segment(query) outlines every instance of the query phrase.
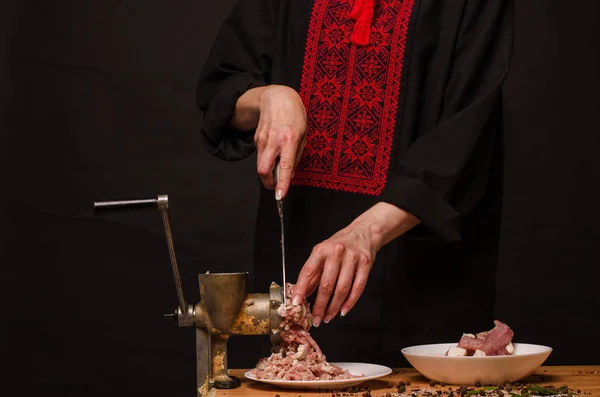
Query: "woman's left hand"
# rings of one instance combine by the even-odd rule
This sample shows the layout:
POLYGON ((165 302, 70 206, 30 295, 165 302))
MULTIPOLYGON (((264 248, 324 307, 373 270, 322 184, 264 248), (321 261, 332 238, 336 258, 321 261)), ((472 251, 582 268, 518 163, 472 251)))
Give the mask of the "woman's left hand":
POLYGON ((380 202, 361 215, 348 226, 314 247, 310 256, 301 270, 296 285, 293 301, 296 305, 318 288, 318 292, 312 312, 313 316, 313 325, 318 327, 322 319, 326 324, 339 313, 343 316, 355 305, 366 287, 370 271, 377 253, 381 247, 419 223, 415 217, 403 210, 389 203, 380 202))

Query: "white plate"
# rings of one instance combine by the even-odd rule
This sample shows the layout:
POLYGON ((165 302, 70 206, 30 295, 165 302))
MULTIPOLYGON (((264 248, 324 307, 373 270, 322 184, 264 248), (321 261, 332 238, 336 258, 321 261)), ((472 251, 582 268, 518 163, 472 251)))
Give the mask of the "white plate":
POLYGON ((245 377, 255 381, 275 385, 282 388, 291 389, 337 389, 350 387, 358 385, 366 381, 371 380, 385 376, 391 373, 393 369, 383 366, 374 364, 338 362, 339 363, 329 363, 335 365, 347 370, 354 375, 364 374, 366 376, 359 378, 336 380, 302 381, 280 380, 258 379, 253 375, 249 371, 245 373, 245 377))
POLYGON ((485 356, 449 357, 444 355, 449 347, 455 347, 458 343, 454 343, 446 343, 415 346, 402 349, 402 353, 413 367, 424 376, 431 380, 454 385, 472 385, 478 382, 482 384, 501 384, 506 381, 515 382, 528 376, 536 370, 548 357, 552 351, 551 347, 519 343, 513 343, 515 350, 512 356, 485 356))

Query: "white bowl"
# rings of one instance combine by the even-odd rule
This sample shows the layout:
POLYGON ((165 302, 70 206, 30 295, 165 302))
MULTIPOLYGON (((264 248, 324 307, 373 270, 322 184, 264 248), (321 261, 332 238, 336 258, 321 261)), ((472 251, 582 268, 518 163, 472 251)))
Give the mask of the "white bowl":
POLYGON ((431 380, 453 385, 474 385, 477 381, 483 385, 487 384, 498 385, 506 381, 515 382, 528 376, 541 366, 552 352, 552 348, 546 346, 518 343, 513 343, 515 350, 513 354, 508 356, 485 356, 449 357, 444 355, 450 347, 455 347, 458 343, 442 343, 409 347, 402 349, 402 353, 413 367, 424 376, 431 380))

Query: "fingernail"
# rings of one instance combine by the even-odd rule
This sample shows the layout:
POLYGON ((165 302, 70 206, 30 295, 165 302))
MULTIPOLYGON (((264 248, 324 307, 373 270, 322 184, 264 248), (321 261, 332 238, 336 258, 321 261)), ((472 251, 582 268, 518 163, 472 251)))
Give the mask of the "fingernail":
POLYGON ((281 200, 282 194, 282 189, 277 189, 276 194, 276 200, 281 200))
POLYGON ((313 320, 313 326, 315 327, 319 327, 321 320, 321 318, 319 317, 314 317, 313 320))
POLYGON ((347 313, 348 312, 347 309, 342 309, 340 315, 342 317, 344 317, 347 313))
POLYGON ((332 318, 332 316, 328 315, 324 318, 324 321, 326 324, 330 322, 332 318))
POLYGON ((294 306, 296 306, 300 304, 300 299, 298 295, 295 295, 292 302, 294 306))

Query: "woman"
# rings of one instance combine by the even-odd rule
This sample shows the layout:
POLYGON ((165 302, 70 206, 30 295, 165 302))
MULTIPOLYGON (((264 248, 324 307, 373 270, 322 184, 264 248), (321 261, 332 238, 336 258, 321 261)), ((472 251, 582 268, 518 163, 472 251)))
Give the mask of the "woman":
POLYGON ((458 339, 463 331, 477 332, 492 326, 495 255, 495 202, 486 199, 493 162, 494 143, 499 134, 500 88, 508 70, 512 43, 511 5, 508 0, 240 0, 222 26, 201 77, 196 98, 204 119, 202 131, 210 153, 227 161, 238 160, 257 152, 257 171, 262 181, 256 237, 254 274, 258 289, 264 290, 270 281, 280 281, 279 221, 274 198, 284 199, 288 280, 297 280, 298 300, 316 293, 313 309, 314 325, 329 324, 314 332, 329 360, 364 360, 398 365, 400 348, 409 344, 458 339), (280 157, 280 177, 275 186, 271 172, 280 157))

